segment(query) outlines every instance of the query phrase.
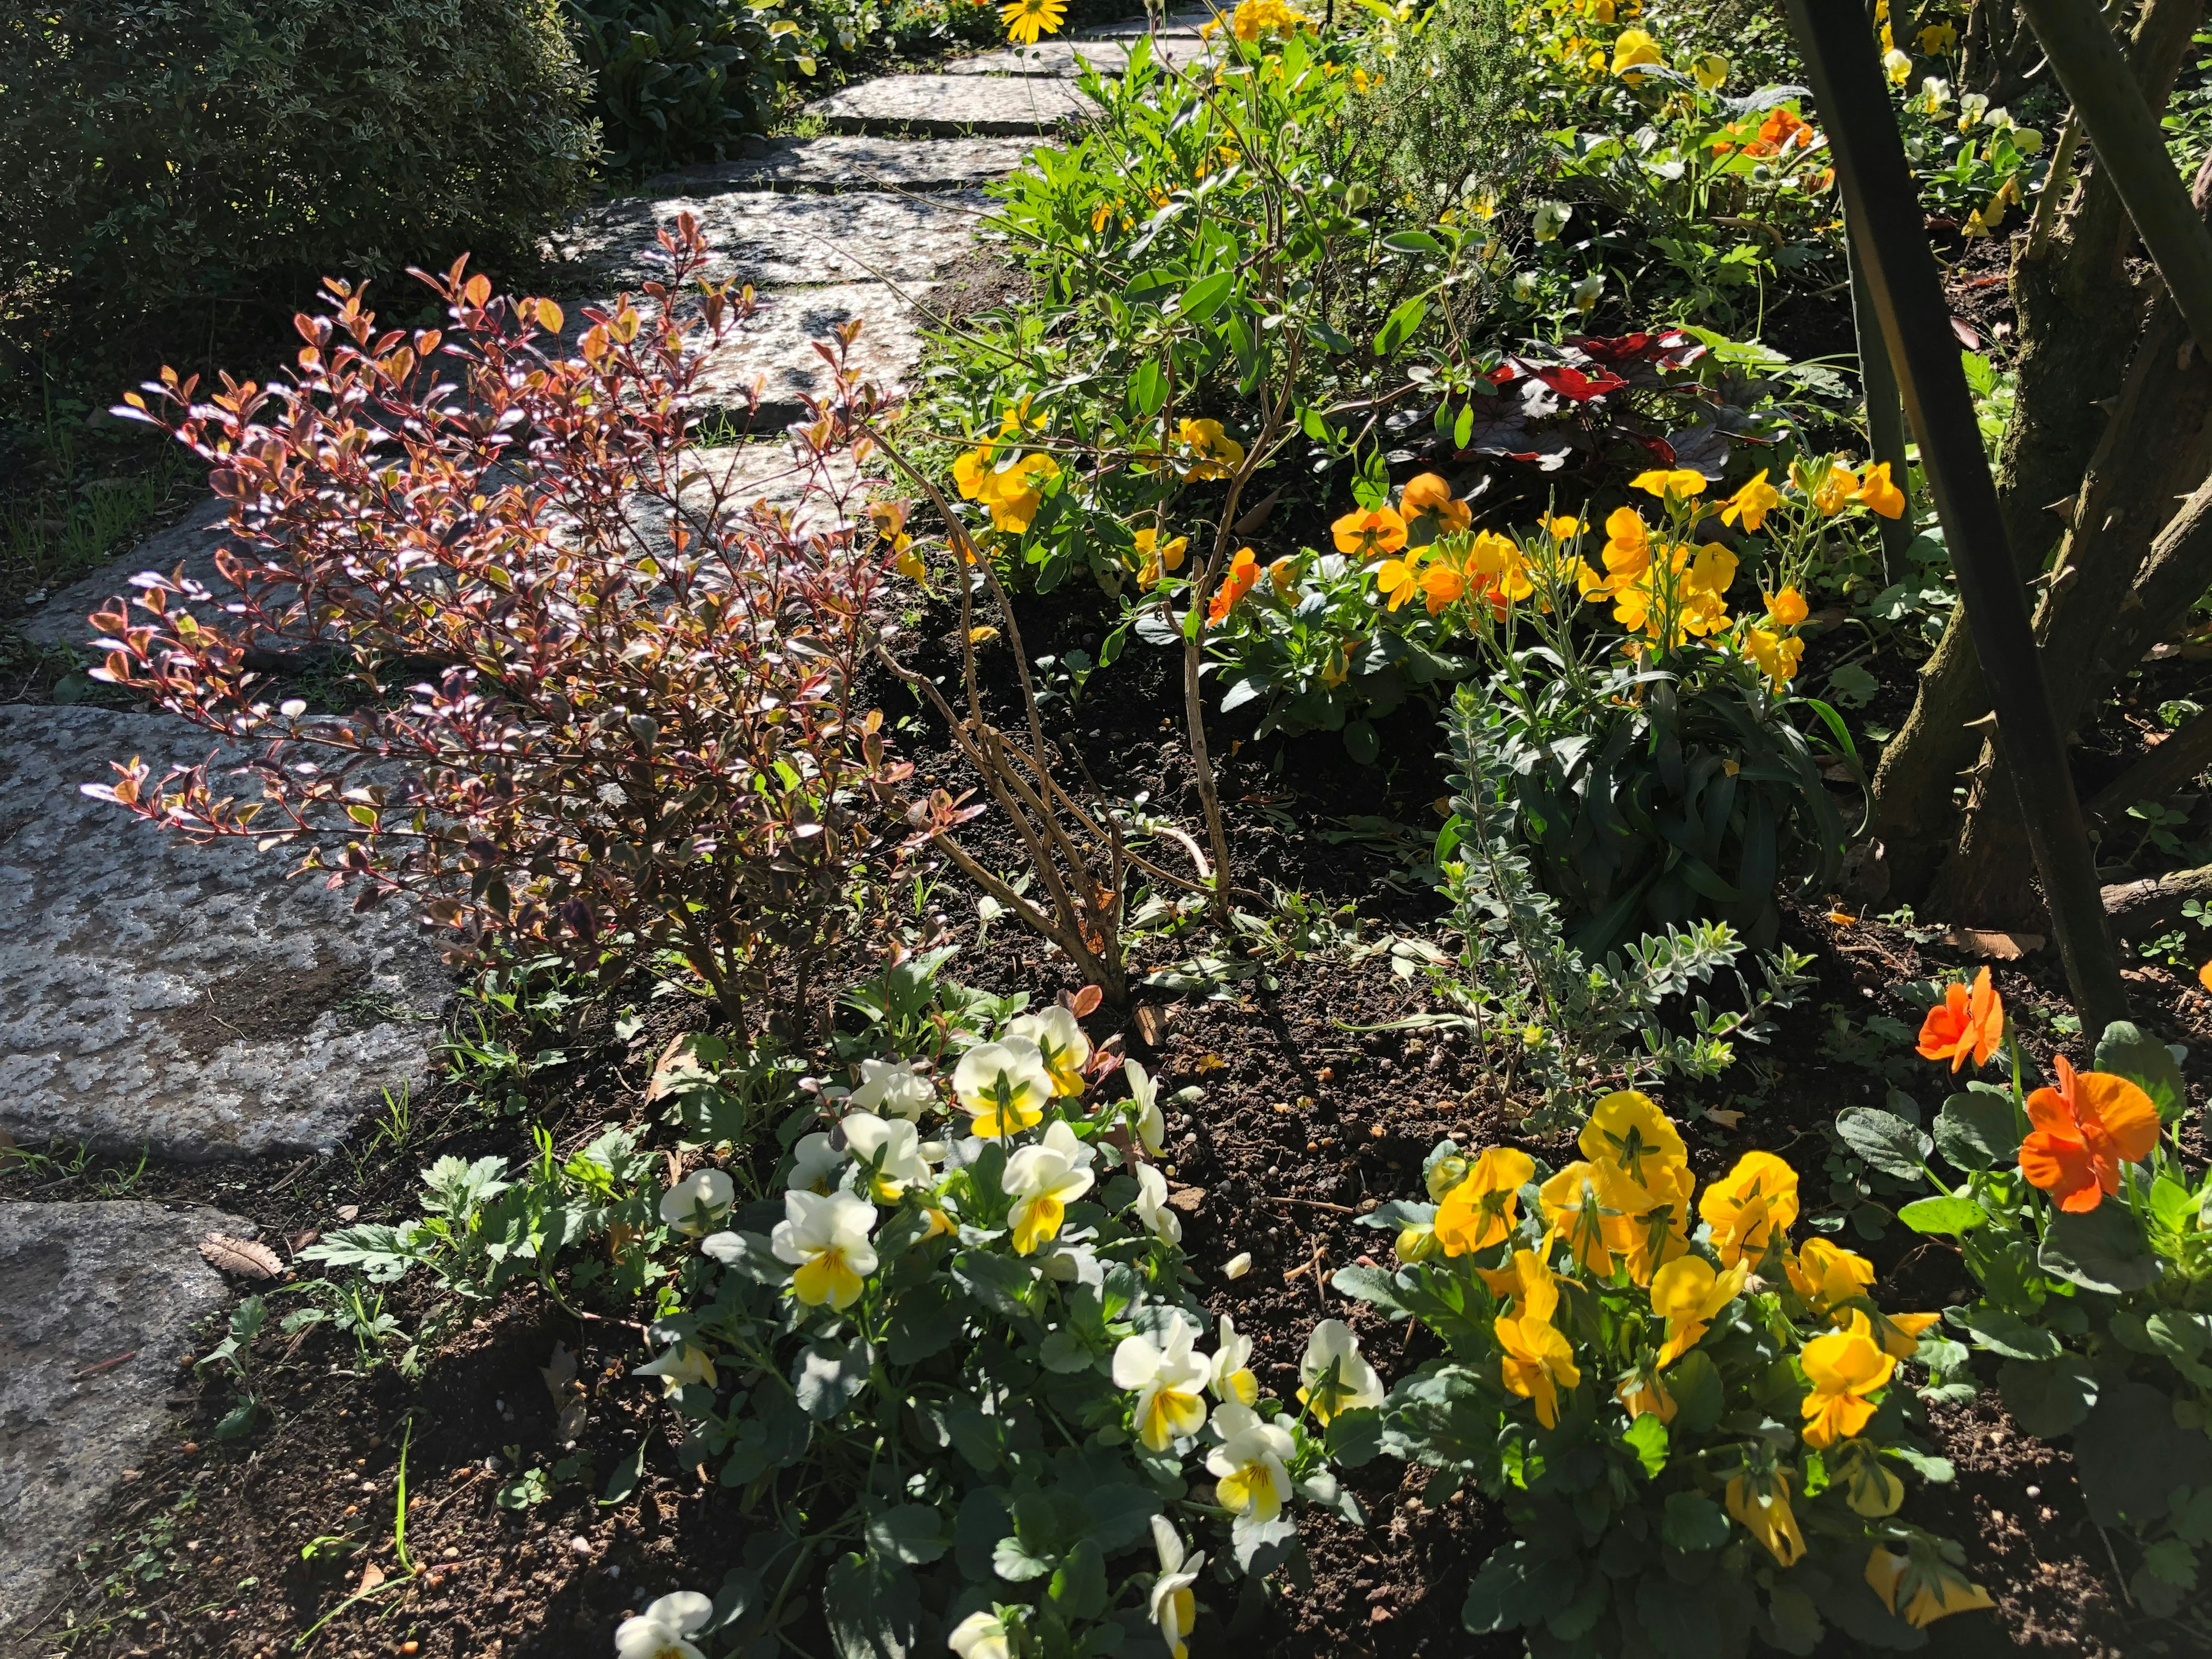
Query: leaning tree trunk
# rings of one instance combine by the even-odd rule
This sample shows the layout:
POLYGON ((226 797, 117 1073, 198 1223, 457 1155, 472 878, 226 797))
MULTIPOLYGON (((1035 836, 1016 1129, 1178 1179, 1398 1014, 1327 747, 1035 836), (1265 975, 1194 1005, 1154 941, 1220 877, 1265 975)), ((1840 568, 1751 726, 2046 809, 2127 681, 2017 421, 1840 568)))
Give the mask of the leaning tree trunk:
MULTIPOLYGON (((2212 371, 2169 298, 2158 300, 2113 416, 2075 502, 2072 521, 2035 618, 2039 651, 2058 730, 2069 736, 2106 693, 2185 612, 2195 592, 2154 615, 2138 590, 2152 549, 2179 518, 2172 508, 2177 499, 2192 498, 2212 470, 2212 371)), ((1940 913, 1972 924, 2008 925, 2027 921, 2038 913, 2032 859, 1994 744, 1984 743, 1970 782, 1968 804, 1958 842, 1936 882, 1934 904, 1940 913)), ((2212 187, 2212 168, 2199 183, 2212 187)))
MULTIPOLYGON (((2082 182, 2056 234, 2041 243, 2031 237, 2014 243, 2010 288, 2021 325, 2016 396, 1996 480, 2005 532, 2023 582, 2039 574, 2064 526, 2051 508, 2075 495, 2106 425, 2105 406, 2121 389, 2143 315, 2142 279, 2127 265, 2135 235, 2112 179, 2093 170, 2082 182)), ((1960 808, 1954 792, 1984 744, 1978 723, 1990 707, 1963 610, 1955 605, 1936 650, 1922 668, 1914 708, 1883 755, 1875 781, 1871 832, 1884 846, 1892 895, 1918 902, 1957 840, 1960 808)), ((2204 0, 2148 0, 2128 46, 2130 60, 2154 109, 2163 107, 2203 10, 2204 0)))

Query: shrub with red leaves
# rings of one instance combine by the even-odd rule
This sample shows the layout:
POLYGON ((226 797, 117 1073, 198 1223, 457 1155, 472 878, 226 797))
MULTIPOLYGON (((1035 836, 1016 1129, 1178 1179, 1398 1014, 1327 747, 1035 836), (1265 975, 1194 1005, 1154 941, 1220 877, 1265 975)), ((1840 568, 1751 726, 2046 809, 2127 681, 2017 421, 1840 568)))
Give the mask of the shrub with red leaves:
POLYGON ((125 411, 163 428, 212 465, 212 487, 230 506, 221 595, 178 574, 136 577, 137 598, 99 612, 105 678, 222 737, 232 756, 155 779, 136 759, 88 790, 199 842, 238 836, 302 848, 301 867, 357 887, 360 906, 404 897, 465 955, 498 945, 554 950, 581 967, 684 964, 736 1024, 775 1005, 805 1009, 810 974, 845 926, 853 883, 879 851, 902 767, 886 756, 878 713, 854 706, 884 551, 845 511, 829 461, 866 455, 878 399, 843 372, 853 331, 823 346, 836 383, 791 441, 811 495, 799 518, 742 504, 726 475, 688 450, 686 408, 703 358, 750 314, 751 294, 696 281, 708 251, 689 216, 661 236, 672 276, 586 317, 574 355, 561 349, 562 312, 545 299, 495 299, 483 276, 424 276, 447 306, 449 330, 379 331, 359 292, 331 282, 324 315, 296 319, 306 345, 285 385, 232 382, 205 401, 169 370, 125 411), (364 694, 355 713, 320 716, 271 692, 269 653, 308 647, 336 656, 364 694), (258 789, 248 800, 218 776, 226 769, 258 789))

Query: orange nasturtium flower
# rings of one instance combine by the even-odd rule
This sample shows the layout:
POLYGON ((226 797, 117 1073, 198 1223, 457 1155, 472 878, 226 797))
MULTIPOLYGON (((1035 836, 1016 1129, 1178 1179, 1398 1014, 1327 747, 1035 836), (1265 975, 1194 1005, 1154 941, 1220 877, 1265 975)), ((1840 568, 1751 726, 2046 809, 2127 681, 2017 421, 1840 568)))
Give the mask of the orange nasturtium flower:
POLYGON ((1858 500, 1880 516, 1891 519, 1899 518, 1907 502, 1903 492, 1892 480, 1890 463, 1881 462, 1869 467, 1863 477, 1856 495, 1858 500))
POLYGON ((2076 1072, 2063 1054, 2057 1058, 2059 1087, 2037 1089, 2026 1101, 2033 1129, 2021 1146, 2018 1164, 2029 1183, 2051 1193, 2060 1209, 2076 1213, 2094 1211, 2106 1195, 2119 1193, 2119 1164, 2146 1158, 2158 1141, 2159 1121, 2156 1106, 2136 1084, 2115 1074, 2076 1072))
POLYGON ((1779 1469, 1760 1474, 1747 1471, 1729 1480, 1724 1494, 1727 1510, 1787 1569, 1802 1558, 1806 1547, 1790 1507, 1790 1475, 1779 1469))
POLYGON ((1482 1250, 1506 1237, 1516 1224, 1519 1189, 1533 1177, 1534 1166, 1529 1156, 1507 1146, 1486 1149, 1470 1166, 1467 1176, 1444 1196, 1434 1218, 1434 1231, 1447 1256, 1482 1250))
POLYGON ((1804 1345, 1799 1360, 1812 1388, 1800 1406, 1806 1422, 1802 1432, 1807 1445, 1822 1449, 1859 1434, 1876 1409, 1866 1396, 1887 1386, 1898 1362, 1860 1328, 1826 1333, 1804 1345))
POLYGON ((1954 1073, 1970 1057, 1977 1067, 1987 1063, 2001 1042, 2004 1027, 2004 1012, 2001 996, 1994 990, 1990 969, 1981 968, 1970 992, 1963 983, 1947 986, 1944 1002, 1929 1009, 1918 1037, 1917 1053, 1933 1061, 1948 1059, 1954 1073))
POLYGON ((1332 535, 1337 551, 1369 559, 1396 551, 1406 544, 1407 524, 1397 512, 1386 506, 1377 508, 1357 511, 1342 516, 1332 524, 1332 535))
POLYGON ((2212 961, 2209 961, 2200 969, 2199 976, 2200 981, 2208 991, 2212 991, 2212 961))
POLYGON ((1768 470, 1763 470, 1742 485, 1721 504, 1721 517, 1725 524, 1734 525, 1741 519, 1744 530, 1755 532, 1760 529, 1765 514, 1779 506, 1782 496, 1768 482, 1768 470))
POLYGON ((1699 1213, 1711 1227, 1711 1240, 1724 1267, 1733 1267, 1741 1261, 1759 1261, 1771 1249, 1784 1247, 1786 1232, 1798 1214, 1798 1176, 1785 1161, 1769 1152, 1755 1151, 1745 1153, 1726 1176, 1708 1185, 1699 1201, 1699 1213))
POLYGON ((1249 546, 1237 550, 1209 605, 1208 625, 1218 624, 1258 580, 1261 572, 1254 550, 1249 546))

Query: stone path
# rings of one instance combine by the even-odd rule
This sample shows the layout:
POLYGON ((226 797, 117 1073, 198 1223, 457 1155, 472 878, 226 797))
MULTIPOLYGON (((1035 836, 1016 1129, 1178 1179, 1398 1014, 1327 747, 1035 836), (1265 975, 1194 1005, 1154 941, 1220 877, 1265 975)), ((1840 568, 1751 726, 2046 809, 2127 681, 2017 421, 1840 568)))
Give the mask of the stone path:
MULTIPOLYGON (((377 1101, 378 1091, 424 1077, 451 981, 403 908, 355 914, 344 895, 283 878, 295 859, 237 842, 198 848, 78 792, 135 754, 155 767, 206 757, 210 738, 171 717, 94 708, 0 707, 0 1130, 28 1145, 58 1138, 183 1160, 331 1149, 377 1101)), ((569 314, 642 278, 653 227, 688 210, 706 225, 720 271, 753 283, 763 303, 755 325, 705 366, 706 402, 734 416, 757 379, 763 392, 750 432, 770 440, 828 385, 811 343, 848 319, 865 322, 856 356, 863 373, 896 386, 914 371, 932 284, 964 251, 987 200, 981 189, 1091 106, 1073 86, 1078 52, 1103 70, 1119 70, 1142 21, 845 88, 811 106, 828 136, 763 143, 744 157, 671 173, 579 215, 556 243, 576 278, 569 314)), ((233 1296, 194 1248, 210 1228, 250 1235, 249 1222, 139 1203, 0 1204, 0 1650, 64 1592, 55 1576, 167 1422, 166 1400, 198 1321, 227 1309, 233 1296)), ((212 501, 112 564, 55 595, 21 628, 33 642, 82 648, 94 635, 84 617, 144 568, 184 568, 216 591, 222 513, 212 501)), ((781 443, 757 441, 702 453, 702 462, 775 505, 798 500, 789 460, 781 443)), ((1158 49, 1172 64, 1196 61, 1202 11, 1169 19, 1158 49)))

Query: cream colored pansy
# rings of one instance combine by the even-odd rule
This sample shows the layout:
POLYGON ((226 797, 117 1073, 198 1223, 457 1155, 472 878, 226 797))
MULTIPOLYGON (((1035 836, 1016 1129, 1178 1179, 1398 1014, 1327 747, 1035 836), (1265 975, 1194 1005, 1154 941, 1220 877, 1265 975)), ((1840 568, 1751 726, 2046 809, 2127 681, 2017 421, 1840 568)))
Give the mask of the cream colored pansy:
POLYGON ((1157 1167, 1148 1163, 1139 1163, 1133 1167, 1139 1193, 1133 1207, 1140 1224, 1153 1236, 1171 1244, 1179 1243, 1183 1233, 1180 1218, 1167 1205, 1169 1191, 1167 1181, 1157 1167))
POLYGON ((1252 1338, 1237 1333, 1231 1317, 1224 1314, 1220 1320, 1217 1347, 1211 1364, 1208 1387, 1218 1402, 1250 1407, 1256 1402, 1259 1390, 1258 1380, 1248 1365, 1255 1346, 1252 1338))
POLYGON ((1211 1374, 1206 1360, 1194 1351, 1198 1331, 1181 1311, 1170 1310, 1165 1343, 1158 1344, 1139 1334, 1121 1340, 1113 1356, 1111 1372, 1115 1386, 1137 1393, 1132 1424, 1139 1442, 1154 1453, 1165 1452, 1176 1440, 1195 1435, 1205 1424, 1207 1413, 1203 1395, 1211 1374))
POLYGON ((1279 1516, 1293 1488, 1287 1467, 1295 1444, 1288 1431, 1261 1419, 1251 1408, 1226 1403, 1215 1409, 1212 1428, 1223 1443, 1208 1454, 1206 1468, 1217 1480, 1217 1502, 1235 1515, 1265 1524, 1279 1516))
POLYGON ((910 1186, 927 1184, 932 1173, 921 1152, 918 1132, 914 1123, 903 1119, 885 1119, 866 1111, 849 1112, 840 1125, 852 1155, 863 1169, 872 1172, 868 1176, 870 1194, 877 1203, 895 1204, 910 1186))
POLYGON ((954 1070, 953 1085, 955 1097, 963 1110, 971 1115, 973 1133, 984 1139, 1004 1137, 1034 1127, 1042 1121, 1043 1108, 1054 1093, 1054 1083, 1037 1043, 1011 1035, 1005 1041, 980 1044, 964 1054, 954 1070))
POLYGON ((793 1164, 787 1182, 787 1188, 826 1195, 835 1186, 846 1158, 826 1132, 816 1132, 802 1137, 793 1148, 793 1164))
POLYGON ((721 1170, 709 1167, 697 1170, 664 1193, 658 1208, 661 1220, 674 1231, 690 1237, 700 1237, 716 1229, 734 1200, 734 1185, 730 1176, 721 1170))
POLYGON ((1091 1047, 1074 1014, 1066 1007, 1054 1006, 1039 1013, 1019 1016, 1007 1025, 1006 1038, 1028 1041, 1036 1046, 1058 1096, 1071 1096, 1081 1093, 1084 1087, 1083 1067, 1091 1057, 1091 1047))
POLYGON ((665 1394, 672 1395, 695 1383, 712 1388, 718 1386, 718 1373, 706 1350, 679 1340, 647 1364, 635 1369, 630 1375, 656 1376, 661 1380, 665 1394))
POLYGON ((1376 1374, 1360 1352, 1356 1336, 1343 1321, 1332 1319, 1322 1321, 1312 1332, 1301 1362, 1299 1398, 1324 1425, 1342 1411, 1380 1406, 1386 1394, 1376 1374))
POLYGON ((1146 1151, 1157 1157, 1164 1152, 1164 1116, 1158 1102, 1158 1083, 1138 1060, 1126 1060, 1121 1070, 1128 1082, 1133 1132, 1146 1151))
POLYGON ((850 1193, 839 1191, 825 1196, 794 1188, 786 1193, 786 1219, 775 1224, 769 1243, 776 1258, 795 1267, 792 1291, 800 1303, 814 1307, 826 1304, 841 1311, 860 1297, 866 1276, 878 1267, 878 1256, 869 1237, 878 1217, 873 1205, 850 1193))
POLYGON ((849 1107, 887 1116, 917 1121, 935 1104, 935 1093, 928 1079, 918 1073, 913 1060, 869 1058, 860 1061, 861 1081, 848 1097, 849 1107))
POLYGON ((1087 1193, 1095 1182, 1090 1166, 1096 1151, 1078 1139, 1065 1121, 1054 1121, 1039 1143, 1021 1147, 1008 1158, 1002 1179, 1003 1188, 1014 1200, 1008 1218, 1017 1254, 1031 1255, 1041 1242, 1056 1236, 1065 1218, 1065 1206, 1087 1193))
POLYGON ((970 1614, 948 1635, 947 1646, 960 1659, 1011 1659, 1011 1645, 1006 1625, 988 1613, 981 1611, 970 1614))
POLYGON ((650 1604, 642 1613, 625 1620, 617 1627, 614 1648, 618 1659, 704 1659, 702 1650, 688 1638, 703 1630, 714 1616, 712 1598, 696 1591, 680 1591, 661 1596, 650 1604))
POLYGON ((1150 1591, 1148 1612, 1174 1659, 1187 1659, 1188 1647, 1184 1639, 1194 1629, 1196 1608, 1193 1587, 1207 1559, 1203 1553, 1188 1554, 1182 1539, 1164 1516, 1154 1515, 1150 1521, 1160 1564, 1160 1573, 1150 1591))

